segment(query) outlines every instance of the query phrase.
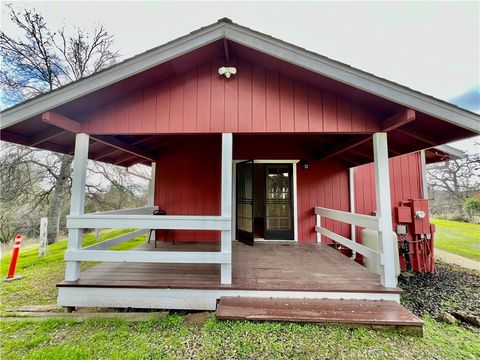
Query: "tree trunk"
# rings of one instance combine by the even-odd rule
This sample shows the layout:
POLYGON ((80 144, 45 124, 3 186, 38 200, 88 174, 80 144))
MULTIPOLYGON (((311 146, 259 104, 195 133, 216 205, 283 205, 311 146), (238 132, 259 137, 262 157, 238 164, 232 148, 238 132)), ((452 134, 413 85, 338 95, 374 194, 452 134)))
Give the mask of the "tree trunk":
POLYGON ((58 240, 60 219, 62 207, 69 188, 69 179, 71 172, 72 157, 64 155, 59 155, 61 163, 60 164, 60 171, 56 179, 54 191, 50 203, 48 215, 47 238, 48 245, 54 243, 58 240))

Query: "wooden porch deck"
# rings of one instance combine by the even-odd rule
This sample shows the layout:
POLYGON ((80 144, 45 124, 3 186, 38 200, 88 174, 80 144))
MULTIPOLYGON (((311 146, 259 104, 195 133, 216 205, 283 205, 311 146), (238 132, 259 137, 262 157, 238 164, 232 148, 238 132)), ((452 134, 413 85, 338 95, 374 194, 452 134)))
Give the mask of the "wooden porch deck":
MULTIPOLYGON (((401 293, 400 289, 386 288, 380 285, 379 276, 328 246, 323 244, 302 244, 291 242, 257 242, 253 247, 237 242, 233 242, 233 272, 231 285, 220 285, 220 265, 212 264, 169 264, 147 263, 102 263, 81 273, 79 281, 65 281, 56 285, 60 288, 73 287, 108 288, 167 289, 191 289, 236 290, 288 292, 319 292, 397 294, 401 293)), ((188 251, 219 251, 220 243, 172 243, 158 242, 155 249, 152 244, 144 244, 137 250, 188 251)))

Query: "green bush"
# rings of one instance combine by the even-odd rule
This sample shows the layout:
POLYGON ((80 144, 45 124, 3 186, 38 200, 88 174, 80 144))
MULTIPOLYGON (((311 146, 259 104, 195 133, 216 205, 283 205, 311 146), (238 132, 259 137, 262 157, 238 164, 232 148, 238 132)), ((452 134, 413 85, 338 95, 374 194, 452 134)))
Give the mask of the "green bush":
POLYGON ((466 198, 464 204, 464 210, 468 213, 470 217, 480 214, 480 199, 470 198, 466 198))

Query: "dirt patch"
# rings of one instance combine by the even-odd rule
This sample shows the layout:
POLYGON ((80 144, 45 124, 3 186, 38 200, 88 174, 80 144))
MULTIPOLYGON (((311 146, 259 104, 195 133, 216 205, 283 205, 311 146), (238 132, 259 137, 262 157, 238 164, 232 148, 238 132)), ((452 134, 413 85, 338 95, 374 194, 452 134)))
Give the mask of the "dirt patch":
POLYGON ((400 276, 399 281, 399 285, 405 292, 402 296, 401 303, 417 315, 421 316, 429 314, 437 318, 441 316, 444 312, 464 311, 474 316, 480 316, 480 272, 465 269, 458 266, 443 263, 436 261, 436 274, 419 273, 406 277, 400 276))
POLYGON ((190 325, 203 325, 208 319, 211 313, 209 312, 198 312, 194 313, 191 313, 187 315, 186 314, 185 321, 190 325))

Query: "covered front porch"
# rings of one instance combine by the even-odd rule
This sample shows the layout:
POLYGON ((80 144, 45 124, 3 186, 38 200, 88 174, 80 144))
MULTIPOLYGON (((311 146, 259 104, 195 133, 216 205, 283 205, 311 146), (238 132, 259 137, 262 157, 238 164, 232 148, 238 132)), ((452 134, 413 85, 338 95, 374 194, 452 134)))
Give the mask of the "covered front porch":
MULTIPOLYGON (((322 244, 301 244, 297 242, 257 242, 253 247, 234 240, 232 247, 232 284, 221 284, 219 264, 200 264, 180 263, 172 264, 149 262, 130 263, 122 262, 105 262, 81 273, 79 279, 74 281, 65 281, 59 284, 59 305, 68 306, 180 309, 215 310, 219 298, 235 296, 263 298, 373 300, 383 300, 399 302, 400 289, 381 286, 380 277, 328 245, 322 244)), ((182 242, 174 243, 161 241, 156 249, 152 243, 146 243, 135 250, 152 254, 162 252, 174 254, 185 253, 220 252, 220 243, 192 243, 182 242)))
MULTIPOLYGON (((201 180, 213 190, 211 196, 190 201, 191 197, 206 192, 194 179, 185 180, 180 170, 189 169, 190 173, 183 173, 190 178, 205 171, 190 160, 191 152, 183 150, 185 145, 175 147, 173 151, 183 151, 182 155, 169 160, 177 171, 165 171, 162 167, 168 165, 168 161, 156 163, 152 162, 152 179, 150 188, 149 207, 84 214, 84 196, 86 169, 89 147, 89 135, 80 132, 76 138, 71 210, 67 220, 69 231, 69 242, 65 257, 67 264, 65 282, 80 281, 80 261, 97 261, 109 263, 120 263, 126 267, 141 263, 149 263, 164 267, 168 264, 175 264, 181 267, 188 265, 189 272, 196 274, 202 268, 217 269, 216 278, 209 278, 209 282, 217 281, 218 285, 233 285, 233 266, 239 266, 238 273, 244 273, 243 257, 234 265, 235 251, 231 246, 238 233, 238 212, 241 208, 235 205, 235 190, 236 183, 233 178, 235 163, 245 154, 259 154, 258 149, 249 149, 248 142, 237 148, 236 160, 234 160, 234 136, 230 133, 221 134, 221 144, 200 143, 205 147, 210 145, 212 156, 219 157, 219 169, 214 171, 207 180, 201 180), (206 246, 191 250, 187 247, 174 247, 168 250, 150 251, 143 249, 121 252, 108 250, 114 245, 151 230, 166 230, 196 234, 206 232, 214 238, 199 241, 217 240, 218 244, 213 248, 206 246), (82 247, 82 230, 99 228, 141 229, 130 234, 88 247, 82 247), (160 187, 155 185, 160 170, 170 178, 170 183, 161 190, 174 204, 181 201, 189 206, 185 215, 180 215, 175 211, 162 216, 152 215, 153 211, 163 205, 155 193, 160 187), (210 203, 208 216, 196 208, 202 200, 210 203), (193 173, 187 165, 193 166, 193 173), (218 201, 220 206, 212 205, 218 201)), ((295 234, 301 226, 303 234, 294 237, 293 241, 336 244, 362 255, 378 263, 380 276, 377 285, 393 289, 397 286, 394 264, 395 246, 391 231, 392 227, 388 162, 388 151, 386 133, 374 133, 373 138, 373 155, 375 167, 377 212, 375 216, 356 214, 348 210, 348 168, 337 163, 315 162, 315 172, 303 173, 302 198, 296 196, 297 188, 294 178, 292 193, 293 217, 291 221, 295 234), (309 185, 308 180, 328 172, 331 166, 336 166, 344 180, 342 190, 335 194, 336 185, 330 184, 330 199, 342 197, 347 203, 342 205, 343 210, 334 210, 328 207, 329 203, 319 197, 325 181, 309 185), (355 226, 369 229, 378 232, 378 251, 351 240, 355 226), (315 188, 316 197, 308 194, 310 188, 315 188), (301 203, 300 214, 297 216, 297 205, 301 203), (325 205, 319 207, 317 201, 325 205)), ((315 247, 305 252, 314 257, 306 262, 299 250, 284 255, 302 264, 326 262, 312 255, 335 250, 313 251, 315 247)), ((315 289, 315 282, 308 273, 303 274, 299 277, 285 279, 285 291, 297 281, 312 280, 305 286, 315 289)), ((354 278, 351 271, 340 269, 351 260, 343 257, 332 274, 341 274, 345 279, 354 278)), ((301 159, 303 155, 292 147, 288 150, 291 157, 301 159)), ((367 275, 369 271, 364 269, 362 278, 369 282, 375 274, 367 275)), ((328 275, 319 270, 319 276, 331 281, 337 277, 328 275)), ((256 262, 260 263, 270 261, 259 252, 256 262)), ((254 246, 252 252, 261 250, 261 244, 254 246)), ((270 153, 277 153, 280 148, 270 148, 270 153)), ((202 153, 201 158, 214 163, 216 159, 204 158, 202 153)), ((358 283, 359 289, 364 289, 363 280, 358 283)), ((276 246, 280 249, 287 249, 281 245, 276 246)), ((64 306, 73 306, 61 301, 64 306)), ((252 278, 262 275, 255 273, 252 278)))

